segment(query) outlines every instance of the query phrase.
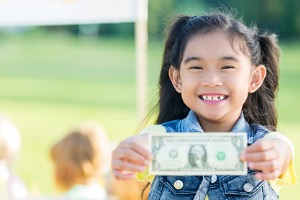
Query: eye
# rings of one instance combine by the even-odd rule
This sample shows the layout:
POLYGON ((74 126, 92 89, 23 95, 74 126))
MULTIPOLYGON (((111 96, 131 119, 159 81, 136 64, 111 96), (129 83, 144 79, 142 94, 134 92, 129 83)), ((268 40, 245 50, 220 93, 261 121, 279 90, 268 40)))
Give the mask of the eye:
POLYGON ((221 68, 222 69, 234 69, 235 67, 230 65, 226 65, 221 68))
POLYGON ((199 66, 191 66, 190 69, 195 69, 196 70, 203 69, 203 67, 199 66))

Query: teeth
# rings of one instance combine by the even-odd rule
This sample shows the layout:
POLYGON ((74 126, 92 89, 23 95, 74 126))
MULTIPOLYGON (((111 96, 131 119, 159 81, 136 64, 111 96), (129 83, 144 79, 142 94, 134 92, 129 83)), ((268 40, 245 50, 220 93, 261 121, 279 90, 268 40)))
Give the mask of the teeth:
POLYGON ((202 96, 203 101, 204 100, 213 101, 220 101, 225 99, 225 96, 202 96))

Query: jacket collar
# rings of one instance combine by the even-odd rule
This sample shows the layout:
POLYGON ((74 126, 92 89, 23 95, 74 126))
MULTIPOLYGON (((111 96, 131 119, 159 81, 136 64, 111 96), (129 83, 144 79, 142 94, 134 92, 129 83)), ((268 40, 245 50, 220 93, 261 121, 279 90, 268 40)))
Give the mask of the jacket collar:
MULTIPOLYGON (((186 118, 185 118, 180 121, 182 122, 177 124, 177 130, 179 130, 179 132, 197 132, 204 133, 204 132, 200 124, 199 123, 196 113, 194 111, 190 110, 186 118)), ((242 112, 241 114, 233 127, 231 131, 232 132, 236 133, 239 132, 246 132, 247 134, 248 144, 252 144, 253 142, 253 133, 250 126, 246 121, 242 112)))

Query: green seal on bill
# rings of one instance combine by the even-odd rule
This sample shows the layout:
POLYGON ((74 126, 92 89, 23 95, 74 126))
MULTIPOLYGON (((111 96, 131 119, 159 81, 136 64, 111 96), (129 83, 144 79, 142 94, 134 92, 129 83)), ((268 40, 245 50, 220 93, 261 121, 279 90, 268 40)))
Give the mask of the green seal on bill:
POLYGON ((224 160, 226 156, 227 155, 223 152, 218 152, 216 156, 218 160, 224 160))

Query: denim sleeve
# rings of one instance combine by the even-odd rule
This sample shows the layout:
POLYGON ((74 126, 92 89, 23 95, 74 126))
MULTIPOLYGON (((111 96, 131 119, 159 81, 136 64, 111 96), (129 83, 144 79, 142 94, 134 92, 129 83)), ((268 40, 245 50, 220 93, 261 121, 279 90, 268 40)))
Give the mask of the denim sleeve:
POLYGON ((254 136, 253 140, 254 142, 265 137, 269 132, 270 134, 270 130, 269 130, 266 128, 260 125, 251 125, 251 128, 253 132, 253 138, 254 136))

